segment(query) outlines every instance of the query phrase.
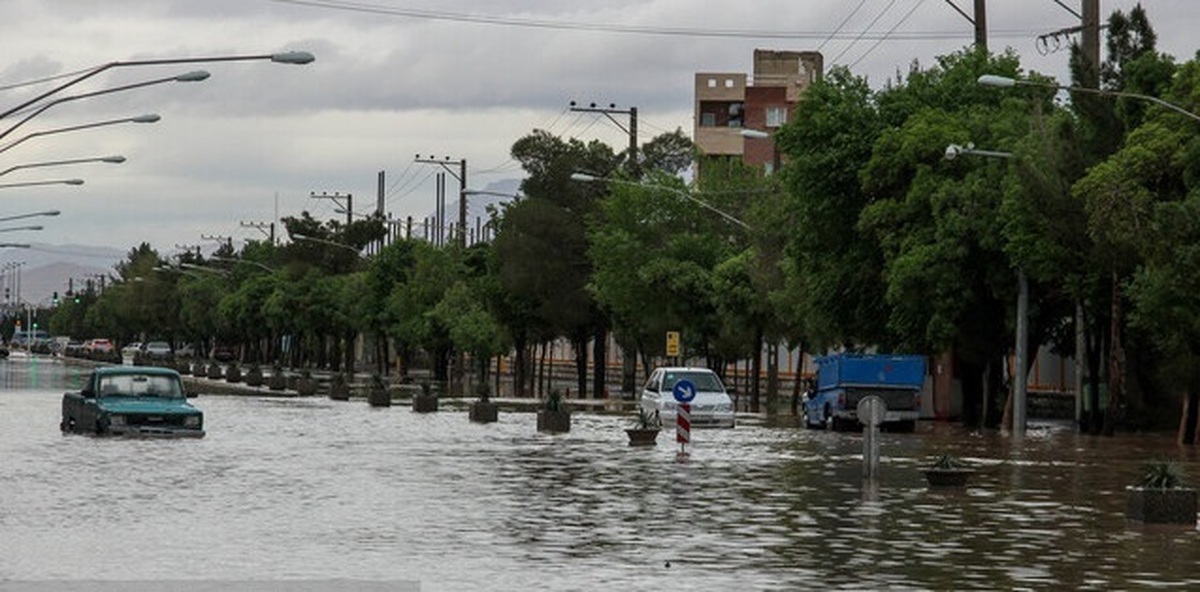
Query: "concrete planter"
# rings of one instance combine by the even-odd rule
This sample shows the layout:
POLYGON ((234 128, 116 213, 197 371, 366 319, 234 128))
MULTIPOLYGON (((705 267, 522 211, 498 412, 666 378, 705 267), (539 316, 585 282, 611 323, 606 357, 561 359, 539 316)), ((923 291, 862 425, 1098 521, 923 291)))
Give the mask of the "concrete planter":
POLYGON ((489 401, 476 401, 470 405, 469 412, 469 418, 471 422, 482 423, 492 423, 498 421, 498 405, 489 401))
POLYGON ((570 431, 570 412, 562 409, 556 410, 547 410, 543 409, 538 411, 537 416, 537 431, 551 433, 565 433, 570 431))
POLYGON ((273 371, 267 382, 269 389, 273 391, 284 391, 287 387, 287 380, 282 370, 277 371, 273 371))
POLYGON ((1180 524, 1194 528, 1197 523, 1197 490, 1192 488, 1149 488, 1130 486, 1127 489, 1126 517, 1131 520, 1148 524, 1180 524))
POLYGON ((922 470, 930 487, 965 487, 970 477, 976 471, 968 468, 926 468, 922 470))
POLYGON ((657 437, 661 429, 655 428, 627 428, 626 432, 629 438, 629 446, 655 446, 657 442, 657 437))
POLYGON ((261 368, 257 366, 252 366, 247 372, 244 378, 247 385, 253 387, 259 387, 263 385, 264 381, 264 377, 261 368))
POLYGON ((367 401, 370 406, 375 407, 391 407, 391 397, 389 391, 385 388, 371 388, 368 392, 367 401))
POLYGON ((230 383, 238 383, 242 382, 243 376, 240 367, 236 365, 230 365, 225 372, 225 380, 230 383))
POLYGON ((208 366, 206 377, 210 379, 223 379, 223 374, 222 369, 219 364, 214 363, 208 366))
POLYGON ((317 380, 310 377, 300 377, 295 382, 295 389, 299 396, 315 396, 317 389, 317 380))
POLYGON ((412 399, 412 410, 421 413, 428 413, 438 411, 438 398, 435 394, 429 393, 421 393, 416 395, 412 399))
POLYGON ((340 381, 335 379, 330 385, 329 394, 330 400, 347 401, 350 399, 350 394, 351 390, 349 385, 343 380, 340 381))

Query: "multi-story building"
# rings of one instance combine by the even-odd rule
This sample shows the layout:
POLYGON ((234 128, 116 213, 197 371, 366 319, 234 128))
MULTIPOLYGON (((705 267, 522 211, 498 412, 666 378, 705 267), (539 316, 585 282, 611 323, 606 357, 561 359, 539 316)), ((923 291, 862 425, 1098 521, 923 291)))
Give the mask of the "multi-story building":
POLYGON ((776 51, 759 49, 754 52, 753 77, 749 78, 745 73, 695 73, 694 140, 701 153, 701 158, 742 158, 745 163, 772 171, 778 166, 778 157, 771 134, 791 116, 792 108, 806 87, 819 79, 823 71, 823 55, 814 51, 776 51), (768 137, 756 138, 743 135, 744 130, 763 132, 768 137))

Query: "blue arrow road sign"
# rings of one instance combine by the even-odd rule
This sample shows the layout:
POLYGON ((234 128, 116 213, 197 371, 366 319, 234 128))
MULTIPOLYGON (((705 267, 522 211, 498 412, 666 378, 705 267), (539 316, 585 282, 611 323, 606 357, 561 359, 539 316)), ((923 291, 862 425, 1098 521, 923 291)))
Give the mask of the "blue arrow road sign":
POLYGON ((673 395, 676 401, 680 403, 689 403, 696 397, 696 390, 694 384, 687 380, 680 380, 673 386, 673 395))

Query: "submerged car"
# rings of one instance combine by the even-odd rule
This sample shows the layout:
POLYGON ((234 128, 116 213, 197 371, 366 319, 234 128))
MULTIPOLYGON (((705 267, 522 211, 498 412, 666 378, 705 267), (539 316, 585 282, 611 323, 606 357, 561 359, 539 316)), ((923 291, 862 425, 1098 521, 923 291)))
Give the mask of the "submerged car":
POLYGON ((673 391, 677 383, 682 380, 690 381, 695 389, 695 397, 690 403, 690 422, 692 427, 735 427, 734 403, 719 377, 711 369, 694 367, 665 367, 654 370, 643 388, 640 403, 641 409, 657 417, 662 424, 674 424, 676 420, 677 404, 673 391))
POLYGON ((153 437, 204 437, 203 412, 188 402, 181 377, 175 370, 165 368, 134 366, 114 366, 94 369, 79 392, 68 392, 63 396, 61 430, 65 433, 80 433, 153 437))

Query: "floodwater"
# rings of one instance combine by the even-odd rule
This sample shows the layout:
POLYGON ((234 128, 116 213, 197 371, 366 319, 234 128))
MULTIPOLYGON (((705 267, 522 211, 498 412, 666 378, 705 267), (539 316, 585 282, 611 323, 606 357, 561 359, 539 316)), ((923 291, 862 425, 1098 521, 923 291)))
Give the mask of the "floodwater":
POLYGON ((629 417, 575 412, 569 435, 539 435, 530 413, 502 412, 499 424, 473 425, 460 409, 417 415, 404 406, 372 410, 365 403, 293 398, 202 396, 193 401, 206 412, 207 437, 200 440, 123 440, 59 434, 60 393, 79 384, 82 370, 48 360, 0 362, 0 583, 93 580, 139 581, 348 581, 400 583, 423 590, 787 590, 821 588, 872 589, 1063 589, 1200 588, 1200 533, 1191 528, 1147 528, 1125 522, 1125 488, 1146 460, 1162 456, 1178 460, 1193 479, 1200 476, 1196 450, 1176 447, 1171 436, 1078 437, 1065 427, 1037 427, 1021 440, 946 426, 922 426, 916 434, 882 434, 881 476, 874 486, 862 482, 861 435, 808 430, 746 418, 735 430, 696 430, 687 462, 676 462, 677 445, 664 433, 654 449, 629 448, 624 432, 629 417), (945 451, 968 458, 979 470, 966 490, 945 492, 928 489, 917 467, 945 451))

